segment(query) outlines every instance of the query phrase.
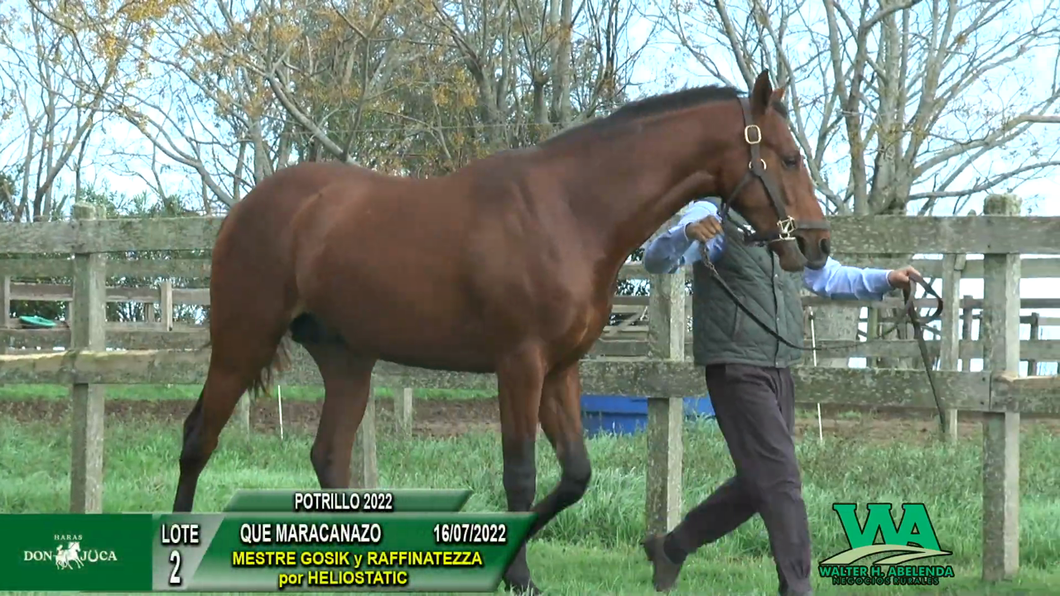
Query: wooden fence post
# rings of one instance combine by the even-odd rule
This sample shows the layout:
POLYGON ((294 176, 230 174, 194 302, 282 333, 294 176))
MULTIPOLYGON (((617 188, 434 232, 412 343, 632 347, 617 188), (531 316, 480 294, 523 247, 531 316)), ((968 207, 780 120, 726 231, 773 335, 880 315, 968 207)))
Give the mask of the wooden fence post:
MULTIPOLYGON (((102 513, 104 430, 104 386, 76 382, 71 389, 72 406, 71 427, 71 474, 70 510, 74 513, 102 513)), ((72 288, 74 317, 71 323, 71 350, 105 351, 105 263, 101 254, 79 252, 74 254, 72 288)), ((95 219, 95 209, 89 204, 74 204, 73 217, 79 221, 95 219)))
POLYGON ((372 489, 378 488, 377 439, 374 389, 370 385, 366 407, 362 421, 356 435, 351 458, 351 478, 350 487, 372 489))
MULTIPOLYGON (((962 335, 962 341, 967 341, 972 342, 975 338, 973 332, 974 311, 973 302, 974 298, 970 295, 964 295, 961 301, 962 335)), ((964 372, 970 372, 971 368, 971 357, 961 358, 961 370, 964 372)), ((980 326, 979 338, 982 339, 982 330, 980 326)))
MULTIPOLYGON (((682 505, 683 415, 684 396, 648 396, 647 422, 646 525, 648 533, 664 533, 675 527, 680 518, 682 505)), ((685 275, 681 274, 650 275, 650 290, 648 316, 649 353, 651 358, 684 360, 686 322, 685 305, 685 275)))
MULTIPOLYGON (((880 328, 879 324, 881 309, 872 307, 867 308, 866 325, 866 342, 870 342, 879 338, 880 328)), ((866 368, 880 368, 880 359, 871 357, 866 357, 866 368)))
POLYGON ((160 287, 160 310, 161 322, 165 331, 172 331, 174 318, 173 305, 172 282, 168 279, 161 282, 160 287))
POLYGON ((5 275, 0 277, 0 308, 3 312, 3 317, 0 321, 0 327, 8 328, 9 326, 11 311, 11 303, 10 276, 5 275))
MULTIPOLYGON (((960 302, 955 299, 958 295, 962 271, 966 260, 966 255, 948 254, 943 257, 942 268, 943 279, 942 294, 945 301, 949 303, 949 308, 943 308, 940 349, 940 370, 957 370, 959 361, 960 333, 960 302)), ((958 409, 946 409, 946 431, 945 438, 952 442, 956 442, 958 435, 958 409)))
MULTIPOLYGON (((2 310, 2 318, 0 318, 0 329, 6 329, 11 327, 11 322, 10 318, 11 312, 10 276, 0 276, 0 310, 2 310)), ((10 337, 5 337, 0 343, 0 354, 9 353, 12 341, 10 337)))
MULTIPOLYGON (((1029 327, 1030 325, 1029 341, 1034 342, 1040 339, 1040 314, 1036 312, 1031 314, 1029 327)), ((1037 376, 1038 364, 1038 360, 1029 358, 1027 361, 1028 365, 1027 370, 1027 376, 1037 376)))
POLYGON ((398 435, 404 437, 411 436, 412 432, 413 410, 413 388, 407 387, 402 389, 400 395, 395 390, 394 397, 394 415, 396 430, 398 435))
POLYGON ((244 434, 249 435, 251 431, 251 423, 250 423, 252 404, 254 397, 250 391, 247 391, 240 399, 237 403, 234 415, 236 426, 244 434))
MULTIPOLYGON (((1011 577, 1019 568, 1019 446, 1020 412, 986 412, 983 416, 983 564, 982 577, 984 581, 995 581, 1011 577)), ((1021 260, 1018 253, 984 254, 984 296, 980 333, 984 349, 984 369, 995 375, 1005 372, 1018 373, 1020 360, 1020 341, 1019 332, 1020 302, 1019 289, 1021 260)), ((991 195, 985 202, 984 215, 1019 215, 1020 199, 1012 195, 991 195)))

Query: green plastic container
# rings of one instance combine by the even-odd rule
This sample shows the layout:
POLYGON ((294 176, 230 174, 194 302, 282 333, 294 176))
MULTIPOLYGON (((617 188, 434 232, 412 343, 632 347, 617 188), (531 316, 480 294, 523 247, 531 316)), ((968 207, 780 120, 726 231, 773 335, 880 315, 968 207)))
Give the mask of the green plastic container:
POLYGON ((20 316, 19 319, 23 326, 35 328, 52 328, 56 326, 56 322, 37 316, 20 316))

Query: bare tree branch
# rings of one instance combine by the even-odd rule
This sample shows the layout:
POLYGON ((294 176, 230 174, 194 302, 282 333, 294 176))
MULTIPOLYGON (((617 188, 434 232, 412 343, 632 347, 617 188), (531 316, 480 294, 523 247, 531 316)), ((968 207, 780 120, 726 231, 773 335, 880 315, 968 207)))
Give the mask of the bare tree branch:
POLYGON ((838 213, 904 213, 909 200, 958 198, 956 187, 973 194, 987 192, 996 185, 1044 175, 1056 165, 1040 151, 1060 141, 1060 133, 1040 127, 1060 120, 1057 111, 1060 101, 1060 11, 1057 0, 1046 0, 1046 9, 1033 13, 1015 0, 980 2, 973 0, 886 0, 881 4, 841 0, 708 0, 677 6, 658 0, 653 17, 708 74, 725 82, 724 72, 739 72, 747 85, 760 68, 775 64, 776 83, 789 85, 793 134, 805 154, 816 187, 838 213), (1002 150, 1013 154, 1006 157, 1007 168, 969 181, 972 164, 996 159, 1002 150), (1036 75, 1042 64, 1050 64, 1051 81, 1036 75))

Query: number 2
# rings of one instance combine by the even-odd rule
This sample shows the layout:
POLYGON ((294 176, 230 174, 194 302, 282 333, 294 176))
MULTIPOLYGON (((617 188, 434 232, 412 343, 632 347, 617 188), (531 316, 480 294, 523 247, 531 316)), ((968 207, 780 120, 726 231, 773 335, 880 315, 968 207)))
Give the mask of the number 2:
POLYGON ((181 564, 181 553, 177 550, 172 550, 168 560, 173 564, 173 568, 169 578, 169 585, 177 586, 182 585, 182 579, 179 575, 179 572, 181 564))

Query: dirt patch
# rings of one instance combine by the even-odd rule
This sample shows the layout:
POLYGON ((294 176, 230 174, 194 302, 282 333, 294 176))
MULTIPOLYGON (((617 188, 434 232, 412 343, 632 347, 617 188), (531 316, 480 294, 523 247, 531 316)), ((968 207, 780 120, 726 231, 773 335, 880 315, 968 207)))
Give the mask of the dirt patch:
MULTIPOLYGON (((902 441, 932 441, 938 430, 937 412, 930 410, 863 409, 859 414, 837 411, 833 408, 822 408, 822 425, 825 436, 836 436, 881 442, 902 441)), ((419 436, 442 437, 458 436, 471 431, 499 431, 497 398, 471 399, 463 400, 418 398, 414 401, 413 432, 419 436)), ((194 403, 190 400, 137 400, 115 399, 106 401, 107 422, 132 423, 148 421, 165 425, 181 426, 194 403)), ((59 425, 67 423, 70 406, 68 401, 45 399, 0 400, 0 416, 6 419, 43 422, 59 425)), ((319 420, 321 403, 289 400, 283 403, 283 420, 285 429, 290 432, 314 433, 319 420)), ((278 433, 279 417, 274 397, 260 397, 252 403, 251 422, 255 432, 278 433)), ((815 408, 799 409, 796 421, 796 436, 817 436, 818 429, 815 408)), ((393 400, 381 399, 376 402, 377 430, 386 435, 394 428, 393 400)), ((981 415, 961 412, 959 434, 963 437, 981 437, 981 415)), ((1060 418, 1023 418, 1023 428, 1034 427, 1060 434, 1060 418)))
MULTIPOLYGON (((839 409, 822 405, 821 418, 821 432, 826 436, 837 436, 885 443, 899 441, 934 442, 939 432, 939 413, 935 410, 914 410, 889 407, 870 408, 870 407, 839 409)), ((811 407, 802 407, 797 411, 795 433, 798 438, 807 435, 815 438, 819 433, 816 409, 811 407)), ((982 414, 975 412, 958 412, 958 436, 965 438, 977 438, 982 436, 982 414)), ((1060 434, 1060 418, 1024 415, 1021 419, 1021 427, 1026 430, 1032 429, 1060 434)))

